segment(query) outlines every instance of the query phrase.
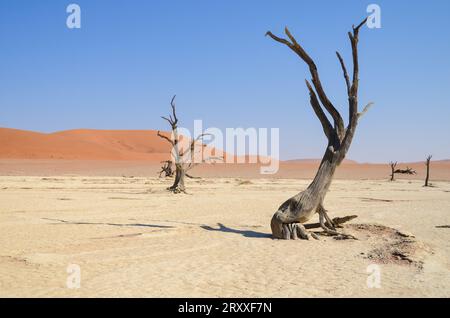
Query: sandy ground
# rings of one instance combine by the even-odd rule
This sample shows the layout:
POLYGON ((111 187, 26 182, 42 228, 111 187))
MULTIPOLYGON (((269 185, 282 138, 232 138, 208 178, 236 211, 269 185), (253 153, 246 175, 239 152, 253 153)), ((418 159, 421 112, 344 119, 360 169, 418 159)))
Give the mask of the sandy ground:
MULTIPOLYGON (((155 177, 161 169, 162 164, 158 162, 125 160, 60 160, 38 159, 0 159, 0 176, 59 176, 66 175, 130 177, 155 177)), ((293 163, 289 162, 281 162, 277 174, 264 175, 260 173, 261 164, 210 164, 200 165, 191 171, 192 175, 203 177, 241 178, 252 179, 258 178, 283 179, 311 179, 315 176, 320 160, 293 163)), ((391 167, 387 164, 342 163, 333 178, 347 180, 376 180, 386 180, 390 178, 391 167)), ((450 160, 432 162, 430 181, 450 181, 450 160)), ((413 180, 425 180, 425 163, 418 163, 399 163, 398 167, 403 169, 408 166, 417 171, 417 175, 396 175, 396 179, 413 180)))
POLYGON ((0 296, 15 297, 143 296, 148 297, 230 297, 399 296, 450 296, 450 182, 435 182, 433 188, 422 188, 422 181, 401 180, 396 182, 361 180, 351 181, 335 180, 325 202, 332 216, 360 215, 343 229, 360 239, 341 241, 322 236, 320 241, 283 241, 270 239, 269 220, 279 204, 306 186, 308 180, 264 179, 245 180, 232 178, 188 180, 189 195, 175 195, 164 191, 171 181, 144 177, 90 177, 74 176, 52 177, 4 176, 0 178, 0 296), (67 279, 74 276, 66 271, 71 263, 81 268, 81 288, 67 288, 67 279), (367 281, 376 277, 366 271, 370 264, 378 264, 380 271, 380 288, 368 288, 367 281))

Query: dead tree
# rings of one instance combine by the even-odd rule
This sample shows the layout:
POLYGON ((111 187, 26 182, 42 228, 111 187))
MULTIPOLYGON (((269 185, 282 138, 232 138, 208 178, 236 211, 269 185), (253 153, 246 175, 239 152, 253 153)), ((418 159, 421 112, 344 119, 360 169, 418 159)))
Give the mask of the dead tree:
POLYGON ((174 174, 173 169, 173 162, 170 160, 165 160, 167 161, 162 161, 163 165, 161 168, 161 170, 159 173, 159 174, 160 179, 162 174, 164 174, 165 177, 173 177, 174 174))
POLYGON ((395 172, 397 174, 402 174, 415 175, 416 173, 416 171, 411 169, 412 168, 406 167, 406 169, 396 169, 395 172))
POLYGON ((392 162, 390 163, 391 171, 391 177, 390 181, 395 181, 395 174, 400 174, 415 175, 416 173, 416 171, 412 169, 407 166, 406 169, 395 169, 397 165, 397 162, 392 162))
POLYGON ((429 155, 426 159, 426 177, 424 186, 427 187, 429 186, 429 178, 430 164, 432 157, 432 155, 429 155))
POLYGON ((323 203, 336 169, 344 159, 351 145, 359 119, 366 113, 372 103, 368 104, 362 112, 358 112, 358 78, 359 74, 358 45, 360 28, 366 23, 367 18, 357 26, 353 26, 352 31, 348 33, 351 44, 353 67, 351 80, 343 59, 337 51, 336 54, 341 66, 347 89, 349 113, 349 121, 346 127, 341 115, 327 96, 320 80, 316 64, 286 27, 285 32, 289 40, 275 36, 270 31, 266 34, 276 41, 287 46, 307 64, 312 78, 311 83, 306 79, 306 84, 310 97, 310 103, 321 124, 328 143, 326 150, 314 179, 307 189, 284 202, 273 216, 271 226, 273 237, 281 239, 309 239, 310 235, 317 237, 308 232, 303 224, 312 218, 315 213, 319 214, 320 225, 326 234, 336 236, 340 238, 355 238, 351 236, 336 231, 336 224, 329 217, 323 203), (333 125, 329 120, 325 111, 332 117, 333 125))
MULTIPOLYGON (((172 114, 168 118, 163 116, 161 117, 170 124, 171 130, 171 136, 169 137, 158 131, 157 135, 171 144, 172 148, 172 157, 175 164, 175 177, 173 185, 167 190, 177 193, 186 192, 185 183, 185 177, 192 177, 186 173, 199 164, 205 162, 201 157, 200 160, 196 154, 196 148, 200 146, 202 149, 205 145, 200 142, 207 134, 202 134, 190 141, 188 147, 185 147, 178 133, 178 119, 176 115, 175 96, 174 96, 171 101, 172 114)), ((212 157, 207 159, 213 159, 212 157)))
POLYGON ((395 169, 397 165, 397 162, 390 162, 391 172, 391 177, 390 181, 395 181, 395 169))

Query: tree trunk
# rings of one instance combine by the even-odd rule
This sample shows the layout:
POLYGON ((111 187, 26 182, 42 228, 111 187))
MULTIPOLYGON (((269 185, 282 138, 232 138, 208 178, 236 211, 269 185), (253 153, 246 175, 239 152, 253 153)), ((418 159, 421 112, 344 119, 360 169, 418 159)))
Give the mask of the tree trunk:
POLYGON ((304 223, 308 221, 317 213, 327 219, 329 228, 334 229, 334 224, 329 219, 323 204, 326 195, 330 186, 336 170, 345 157, 345 149, 343 148, 339 151, 335 152, 332 147, 328 147, 321 162, 318 170, 313 180, 306 190, 299 193, 282 204, 272 218, 271 222, 271 226, 273 237, 281 239, 294 239, 298 236, 308 238, 306 234, 299 223, 304 223), (289 226, 291 224, 298 224, 294 227, 289 226))
POLYGON ((429 185, 429 178, 430 166, 430 162, 432 157, 431 155, 427 157, 426 162, 426 174, 425 185, 423 186, 428 187, 429 185))
POLYGON ((185 192, 185 186, 184 182, 186 174, 185 170, 184 169, 181 164, 176 164, 176 172, 175 176, 174 183, 169 189, 168 187, 169 190, 174 192, 177 193, 181 192, 185 192))

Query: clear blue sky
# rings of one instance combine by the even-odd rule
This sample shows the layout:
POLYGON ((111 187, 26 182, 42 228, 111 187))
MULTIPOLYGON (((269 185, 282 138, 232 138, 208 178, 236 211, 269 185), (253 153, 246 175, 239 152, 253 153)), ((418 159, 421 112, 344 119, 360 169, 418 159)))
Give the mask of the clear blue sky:
POLYGON ((302 61, 286 48, 263 36, 268 29, 279 35, 286 24, 316 61, 327 92, 347 119, 345 87, 340 68, 334 52, 339 49, 350 67, 350 51, 347 34, 352 24, 362 21, 369 3, 380 4, 382 11, 382 29, 362 29, 360 45, 360 103, 372 101, 377 103, 362 120, 348 157, 363 162, 408 161, 423 160, 430 152, 437 159, 450 158, 450 28, 449 23, 450 1, 360 1, 352 0, 338 1, 190 0, 108 1, 104 0, 46 1, 0 0, 0 126, 46 132, 79 128, 114 129, 167 129, 166 123, 158 116, 167 114, 170 97, 177 94, 179 116, 184 126, 191 127, 194 119, 202 119, 205 126, 225 127, 279 127, 282 140, 280 150, 282 159, 321 157, 326 143, 320 126, 311 109, 304 82, 309 75, 302 61), (78 3, 82 10, 82 29, 72 31, 66 27, 66 6, 72 2, 78 3))

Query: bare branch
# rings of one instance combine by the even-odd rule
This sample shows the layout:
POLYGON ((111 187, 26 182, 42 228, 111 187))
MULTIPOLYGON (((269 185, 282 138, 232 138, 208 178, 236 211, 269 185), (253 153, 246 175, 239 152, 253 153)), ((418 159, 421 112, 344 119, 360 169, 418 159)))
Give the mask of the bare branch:
POLYGON ((350 32, 348 33, 351 44, 352 51, 353 65, 353 76, 351 88, 349 98, 349 115, 350 119, 349 121, 349 125, 356 125, 356 121, 358 116, 358 103, 357 99, 359 82, 359 70, 358 51, 359 31, 362 26, 367 22, 367 17, 355 28, 353 25, 353 33, 350 32))
POLYGON ((358 117, 361 118, 374 104, 373 102, 369 102, 364 108, 362 112, 358 113, 358 117))
POLYGON ((358 97, 359 69, 358 52, 359 30, 366 22, 368 18, 366 18, 355 28, 353 26, 353 33, 349 32, 348 34, 351 44, 352 49, 353 65, 353 75, 352 84, 350 89, 349 100, 349 122, 342 143, 344 150, 344 154, 347 151, 353 138, 354 133, 357 125, 358 117, 358 102, 357 95, 358 97))
MULTIPOLYGON (((184 169, 187 171, 188 171, 195 167, 199 165, 199 164, 206 163, 213 160, 218 161, 223 161, 223 157, 217 157, 213 156, 215 157, 209 157, 205 159, 204 159, 200 162, 190 162, 186 168, 184 169)), ((215 163, 214 161, 213 163, 215 163)))
POLYGON ((172 146, 174 145, 174 141, 168 137, 166 136, 161 134, 159 130, 157 133, 157 137, 158 136, 163 139, 164 139, 169 142, 172 146))
MULTIPOLYGON (((206 136, 213 136, 212 134, 208 133, 205 133, 201 134, 194 139, 192 141, 189 148, 189 152, 191 153, 191 157, 193 155, 195 148, 195 144, 197 143, 206 136)), ((188 153, 187 151, 184 151, 180 153, 180 155, 181 157, 188 153)), ((207 145, 202 145, 205 146, 207 145)))
POLYGON ((360 28, 367 22, 368 18, 367 17, 355 28, 353 25, 353 30, 356 35, 358 33, 360 28))
POLYGON ((295 38, 294 38, 286 26, 285 29, 285 33, 289 38, 293 44, 294 46, 298 45, 298 44, 295 38))
POLYGON ((353 64, 353 73, 352 94, 353 96, 357 96, 358 84, 359 68, 358 53, 357 46, 359 39, 359 31, 362 26, 367 22, 367 18, 365 18, 357 27, 353 27, 353 34, 349 32, 349 35, 351 43, 352 48, 353 64))
POLYGON ((172 119, 169 115, 169 118, 162 116, 161 117, 161 118, 167 121, 172 127, 173 123, 172 119))
POLYGON ((176 95, 174 95, 171 101, 171 104, 173 116, 173 120, 172 120, 175 125, 178 123, 178 119, 176 115, 176 110, 175 101, 176 95))
POLYGON ((322 125, 323 130, 325 134, 329 141, 332 137, 333 127, 332 127, 321 106, 320 105, 316 95, 312 87, 309 82, 306 79, 305 81, 309 91, 310 97, 310 103, 315 113, 322 125))
POLYGON ((162 138, 163 139, 167 141, 173 146, 175 144, 173 140, 168 137, 161 134, 159 130, 158 131, 157 136, 162 138))
POLYGON ((316 90, 321 103, 333 118, 336 129, 338 136, 343 136, 344 132, 344 124, 341 116, 337 110, 328 98, 322 86, 316 66, 313 60, 306 52, 300 44, 296 41, 294 37, 286 26, 285 32, 292 42, 287 41, 286 39, 280 38, 274 35, 269 31, 266 34, 276 41, 286 45, 298 55, 309 67, 310 72, 312 77, 312 82, 316 90))
POLYGON ((171 101, 172 114, 167 118, 168 117, 161 116, 161 118, 167 121, 171 126, 172 130, 176 129, 177 127, 178 119, 176 115, 176 109, 174 100, 175 100, 176 95, 174 95, 171 101))
POLYGON ((286 39, 280 38, 274 35, 272 32, 268 31, 267 33, 266 31, 266 36, 269 36, 274 40, 278 42, 286 45, 292 49, 293 47, 293 45, 288 41, 286 39))
POLYGON ((348 96, 350 97, 351 91, 351 86, 350 81, 347 70, 345 64, 345 63, 339 52, 336 51, 336 54, 338 58, 342 68, 344 77, 346 82, 348 96))

